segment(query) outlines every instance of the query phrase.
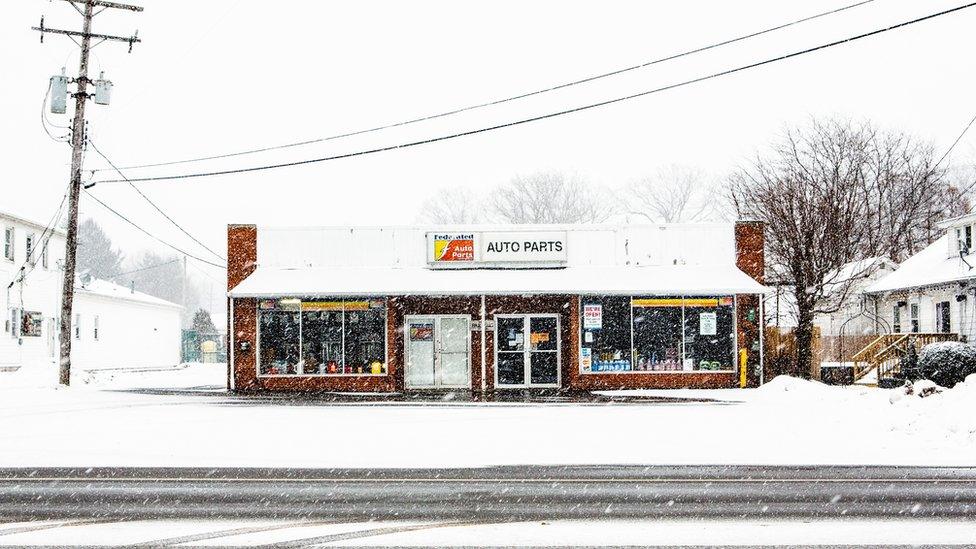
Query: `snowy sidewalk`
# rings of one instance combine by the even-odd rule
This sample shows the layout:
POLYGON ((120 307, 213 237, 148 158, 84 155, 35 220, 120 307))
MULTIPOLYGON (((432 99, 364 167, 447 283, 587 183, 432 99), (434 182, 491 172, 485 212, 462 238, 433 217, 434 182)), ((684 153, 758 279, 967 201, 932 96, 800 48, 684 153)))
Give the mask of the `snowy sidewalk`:
POLYGON ((228 395, 221 390, 225 373, 223 365, 196 365, 172 372, 115 373, 67 388, 5 386, 0 376, 0 466, 174 466, 375 467, 468 467, 529 464, 859 464, 976 466, 976 380, 931 397, 902 396, 900 392, 859 387, 833 387, 782 377, 757 390, 684 391, 640 391, 644 395, 688 398, 684 403, 672 405, 459 403, 445 407, 405 403, 392 405, 316 402, 293 403, 228 395), (725 406, 692 400, 701 397, 728 402, 725 406))

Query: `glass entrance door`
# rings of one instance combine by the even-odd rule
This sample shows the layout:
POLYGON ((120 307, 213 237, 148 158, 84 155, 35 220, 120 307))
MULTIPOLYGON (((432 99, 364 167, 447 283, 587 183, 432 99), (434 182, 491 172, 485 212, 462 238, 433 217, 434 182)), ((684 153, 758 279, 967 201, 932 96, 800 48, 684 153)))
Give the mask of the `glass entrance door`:
POLYGON ((405 341, 406 353, 405 386, 409 388, 470 388, 470 317, 457 315, 433 315, 431 316, 407 316, 405 324, 405 341))
POLYGON ((496 386, 501 387, 558 387, 560 380, 560 358, 559 315, 546 314, 542 315, 496 315, 496 386))

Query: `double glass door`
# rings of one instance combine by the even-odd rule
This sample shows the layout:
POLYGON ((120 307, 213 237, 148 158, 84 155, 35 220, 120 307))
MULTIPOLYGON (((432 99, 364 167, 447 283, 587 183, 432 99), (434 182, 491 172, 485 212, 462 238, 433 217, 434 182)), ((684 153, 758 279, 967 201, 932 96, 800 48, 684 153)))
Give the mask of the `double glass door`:
POLYGON ((470 317, 466 315, 432 315, 430 316, 406 316, 405 328, 406 352, 405 385, 408 388, 470 388, 470 317))
POLYGON ((560 380, 560 355, 559 316, 554 314, 543 315, 496 315, 496 387, 558 387, 560 380))

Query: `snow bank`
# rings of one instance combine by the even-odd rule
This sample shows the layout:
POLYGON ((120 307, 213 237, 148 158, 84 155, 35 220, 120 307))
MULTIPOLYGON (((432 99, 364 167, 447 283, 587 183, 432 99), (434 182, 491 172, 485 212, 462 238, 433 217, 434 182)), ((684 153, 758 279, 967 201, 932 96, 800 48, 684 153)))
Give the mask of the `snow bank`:
POLYGON ((311 397, 303 401, 230 395, 224 392, 225 366, 205 364, 170 371, 99 373, 89 384, 79 383, 67 389, 0 390, 0 466, 124 466, 463 467, 534 464, 819 464, 972 466, 976 460, 976 375, 950 389, 924 398, 897 390, 834 386, 787 377, 776 378, 763 388, 683 391, 654 390, 646 394, 671 397, 675 402, 608 404, 433 403, 339 404, 311 397))

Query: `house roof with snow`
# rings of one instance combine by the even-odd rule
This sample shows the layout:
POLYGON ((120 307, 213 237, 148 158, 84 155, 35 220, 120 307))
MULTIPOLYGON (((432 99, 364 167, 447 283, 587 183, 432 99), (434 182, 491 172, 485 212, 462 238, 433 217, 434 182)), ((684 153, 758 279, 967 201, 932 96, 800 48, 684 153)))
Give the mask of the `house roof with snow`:
POLYGON ((968 281, 976 279, 976 252, 961 256, 951 252, 950 236, 945 234, 921 251, 904 261, 898 269, 867 287, 865 291, 872 294, 894 292, 923 287, 931 287, 968 281))
POLYGON ((295 297, 321 295, 408 295, 614 294, 697 295, 765 293, 767 289, 737 268, 733 223, 706 223, 698 224, 628 225, 557 225, 376 227, 258 228, 258 265, 255 271, 228 293, 233 297, 295 297), (484 267, 458 268, 432 268, 430 257, 430 236, 437 233, 491 235, 541 233, 565 238, 565 252, 559 268, 535 268, 526 264, 515 268, 484 267))
POLYGON ((79 294, 137 303, 159 307, 181 309, 181 305, 141 292, 101 279, 88 278, 87 280, 80 280, 76 283, 75 290, 79 294))
MULTIPOLYGON (((7 221, 34 228, 42 231, 48 228, 46 224, 45 224, 11 212, 0 210, 0 220, 7 220, 7 221)), ((65 231, 60 227, 55 227, 53 231, 56 234, 63 237, 66 235, 65 231)))

